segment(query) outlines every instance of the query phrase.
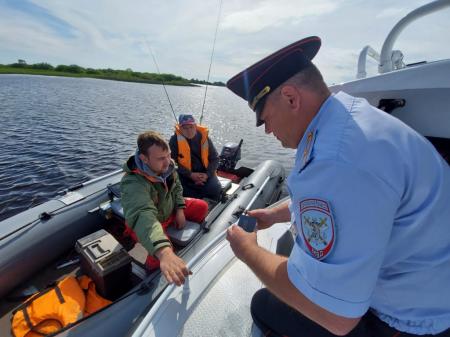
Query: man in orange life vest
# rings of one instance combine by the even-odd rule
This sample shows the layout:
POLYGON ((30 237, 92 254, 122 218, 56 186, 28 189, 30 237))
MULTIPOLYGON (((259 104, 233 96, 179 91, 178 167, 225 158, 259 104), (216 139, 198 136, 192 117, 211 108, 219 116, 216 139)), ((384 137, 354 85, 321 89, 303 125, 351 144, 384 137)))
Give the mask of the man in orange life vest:
POLYGON ((121 181, 122 203, 127 224, 126 233, 130 235, 134 241, 139 241, 149 254, 146 263, 148 269, 153 270, 159 267, 169 283, 182 284, 189 273, 186 263, 174 253, 171 242, 165 232, 168 226, 173 225, 180 229, 185 226, 186 219, 192 221, 200 223, 204 220, 209 207, 205 201, 191 198, 182 198, 182 187, 167 143, 157 132, 149 131, 138 135, 136 154, 130 157, 123 167, 125 174, 121 181))
POLYGON ((212 142, 208 136, 208 130, 205 126, 197 125, 192 115, 184 114, 179 116, 179 122, 175 128, 175 133, 171 138, 169 142, 173 159, 178 163, 178 171, 183 188, 183 193, 184 197, 205 198, 216 200, 220 199, 221 186, 216 174, 219 161, 217 152, 212 142))

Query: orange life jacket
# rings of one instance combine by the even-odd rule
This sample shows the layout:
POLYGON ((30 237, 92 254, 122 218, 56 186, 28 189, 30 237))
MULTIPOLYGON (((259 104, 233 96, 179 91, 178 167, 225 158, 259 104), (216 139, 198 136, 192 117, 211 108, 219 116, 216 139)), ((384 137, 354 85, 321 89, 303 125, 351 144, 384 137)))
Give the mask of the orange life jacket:
MULTIPOLYGON (((188 142, 186 138, 182 134, 179 125, 175 125, 175 132, 177 136, 178 154, 178 164, 189 170, 192 170, 191 157, 191 150, 188 142)), ((209 159, 208 161, 209 153, 208 132, 208 128, 200 125, 196 125, 197 132, 201 133, 201 158, 203 166, 207 169, 209 164, 209 159)))
POLYGON ((58 282, 56 286, 33 296, 20 306, 13 315, 11 331, 14 337, 36 337, 55 333, 65 327, 87 316, 111 303, 111 301, 104 299, 96 293, 94 283, 88 276, 82 276, 78 279, 73 276, 69 276, 58 282))

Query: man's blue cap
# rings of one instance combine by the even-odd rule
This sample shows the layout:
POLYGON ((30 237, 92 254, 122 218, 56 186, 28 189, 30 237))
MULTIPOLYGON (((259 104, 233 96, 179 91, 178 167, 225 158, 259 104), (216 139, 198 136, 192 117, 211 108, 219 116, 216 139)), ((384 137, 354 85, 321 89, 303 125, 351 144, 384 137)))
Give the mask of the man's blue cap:
POLYGON ((268 56, 234 76, 227 83, 227 87, 233 92, 247 101, 251 109, 256 112, 256 126, 260 126, 264 123, 260 118, 268 94, 272 92, 279 86, 297 73, 312 65, 311 61, 317 53, 321 45, 320 37, 312 36, 291 44, 268 56))
POLYGON ((179 125, 195 124, 196 123, 194 117, 192 115, 188 114, 180 114, 178 119, 179 125))

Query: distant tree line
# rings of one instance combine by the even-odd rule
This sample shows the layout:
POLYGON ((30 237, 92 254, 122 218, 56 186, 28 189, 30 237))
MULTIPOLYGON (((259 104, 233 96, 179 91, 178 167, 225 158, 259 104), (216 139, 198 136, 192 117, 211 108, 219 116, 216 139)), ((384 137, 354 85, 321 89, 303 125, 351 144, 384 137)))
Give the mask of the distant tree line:
POLYGON ((201 84, 206 85, 206 84, 210 85, 219 86, 225 86, 225 83, 219 81, 217 82, 208 82, 204 80, 192 79, 191 78, 190 82, 196 84, 201 84))
POLYGON ((0 73, 25 73, 32 74, 55 75, 81 77, 89 77, 124 81, 152 83, 159 84, 164 83, 174 85, 207 84, 209 85, 224 86, 225 84, 221 82, 216 82, 212 83, 195 79, 188 80, 182 77, 171 74, 160 74, 144 72, 136 72, 131 69, 121 70, 115 70, 110 68, 102 69, 84 68, 75 64, 69 65, 59 65, 55 67, 48 63, 44 62, 32 64, 28 64, 23 60, 18 60, 17 63, 6 65, 0 65, 0 73))

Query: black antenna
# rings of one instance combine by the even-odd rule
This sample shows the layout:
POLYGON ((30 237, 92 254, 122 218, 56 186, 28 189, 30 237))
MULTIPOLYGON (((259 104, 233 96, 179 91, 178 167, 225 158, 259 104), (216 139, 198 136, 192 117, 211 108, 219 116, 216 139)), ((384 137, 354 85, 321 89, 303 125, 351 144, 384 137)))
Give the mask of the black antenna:
POLYGON ((216 39, 220 20, 222 4, 222 0, 220 0, 219 10, 218 14, 216 27, 215 32, 211 57, 208 73, 206 84, 204 97, 203 102, 200 119, 199 124, 203 123, 202 122, 204 109, 206 98, 208 86, 209 78, 210 78, 210 74, 215 48, 216 39))
POLYGON ((147 47, 149 50, 155 64, 158 74, 160 75, 162 84, 167 98, 171 109, 176 123, 178 122, 174 109, 170 100, 170 98, 166 89, 164 81, 162 76, 161 75, 156 59, 153 53, 149 43, 146 40, 147 47))

